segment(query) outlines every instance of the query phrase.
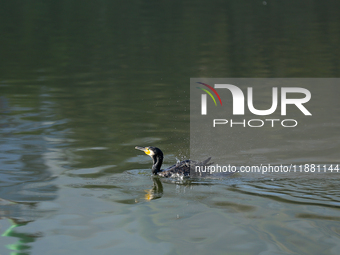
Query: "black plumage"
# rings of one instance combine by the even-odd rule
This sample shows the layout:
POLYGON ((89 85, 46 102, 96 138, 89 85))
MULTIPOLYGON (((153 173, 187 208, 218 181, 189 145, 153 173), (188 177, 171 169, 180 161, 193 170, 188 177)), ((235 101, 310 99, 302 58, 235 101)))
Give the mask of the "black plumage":
POLYGON ((185 160, 177 163, 165 169, 161 170, 161 166, 163 162, 163 154, 161 150, 159 148, 155 147, 143 147, 137 146, 134 148, 143 151, 153 159, 152 173, 159 176, 164 177, 188 177, 190 176, 190 172, 194 172, 196 166, 208 166, 212 164, 213 163, 209 163, 211 157, 210 157, 205 160, 201 162, 190 160, 185 160))

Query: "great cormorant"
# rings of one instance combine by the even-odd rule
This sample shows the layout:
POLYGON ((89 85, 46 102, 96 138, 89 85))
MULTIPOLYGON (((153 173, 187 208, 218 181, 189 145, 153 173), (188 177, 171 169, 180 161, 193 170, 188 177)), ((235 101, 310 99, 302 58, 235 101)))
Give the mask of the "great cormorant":
POLYGON ((155 147, 144 147, 136 146, 135 149, 143 151, 153 159, 153 163, 152 170, 153 175, 157 175, 163 177, 189 177, 190 175, 190 170, 195 171, 195 167, 198 166, 208 166, 212 164, 213 163, 207 163, 210 161, 211 157, 201 162, 199 162, 191 160, 185 160, 177 163, 163 170, 161 170, 161 166, 163 161, 163 154, 161 150, 159 148, 155 147))

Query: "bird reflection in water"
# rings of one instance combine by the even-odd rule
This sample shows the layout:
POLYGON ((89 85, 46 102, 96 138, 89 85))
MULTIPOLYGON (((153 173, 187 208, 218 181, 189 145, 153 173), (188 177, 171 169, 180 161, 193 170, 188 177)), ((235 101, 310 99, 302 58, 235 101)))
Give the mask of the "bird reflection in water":
POLYGON ((163 195, 163 187, 162 182, 161 182, 159 177, 157 176, 153 177, 152 178, 153 182, 153 186, 152 189, 146 190, 144 191, 146 192, 145 197, 144 195, 146 201, 148 201, 158 199, 162 197, 163 195))

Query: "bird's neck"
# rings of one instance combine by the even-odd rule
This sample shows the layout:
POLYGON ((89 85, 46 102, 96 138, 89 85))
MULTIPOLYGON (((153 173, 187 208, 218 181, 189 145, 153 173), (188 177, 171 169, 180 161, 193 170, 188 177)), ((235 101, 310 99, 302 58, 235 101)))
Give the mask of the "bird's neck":
POLYGON ((161 172, 161 166, 163 161, 163 157, 161 156, 154 156, 153 158, 152 156, 153 162, 152 172, 155 176, 158 172, 161 172))

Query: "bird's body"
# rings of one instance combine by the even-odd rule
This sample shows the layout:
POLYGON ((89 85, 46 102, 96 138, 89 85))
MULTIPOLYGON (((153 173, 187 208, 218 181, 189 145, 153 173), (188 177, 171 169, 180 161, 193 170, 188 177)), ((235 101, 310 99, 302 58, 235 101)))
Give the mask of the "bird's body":
POLYGON ((153 159, 152 173, 159 176, 164 177, 188 177, 190 176, 190 172, 195 171, 195 167, 198 166, 208 166, 212 164, 213 163, 209 163, 211 157, 201 162, 199 162, 191 160, 185 160, 177 163, 163 170, 161 170, 161 166, 163 161, 163 155, 162 151, 158 148, 154 147, 141 147, 137 146, 134 148, 143 151, 153 159))
POLYGON ((212 163, 207 164, 207 162, 209 162, 211 158, 210 156, 209 158, 202 162, 198 162, 190 160, 185 160, 177 163, 157 173, 159 176, 166 177, 189 177, 190 175, 190 171, 195 171, 195 167, 198 166, 202 166, 209 165, 212 163))

